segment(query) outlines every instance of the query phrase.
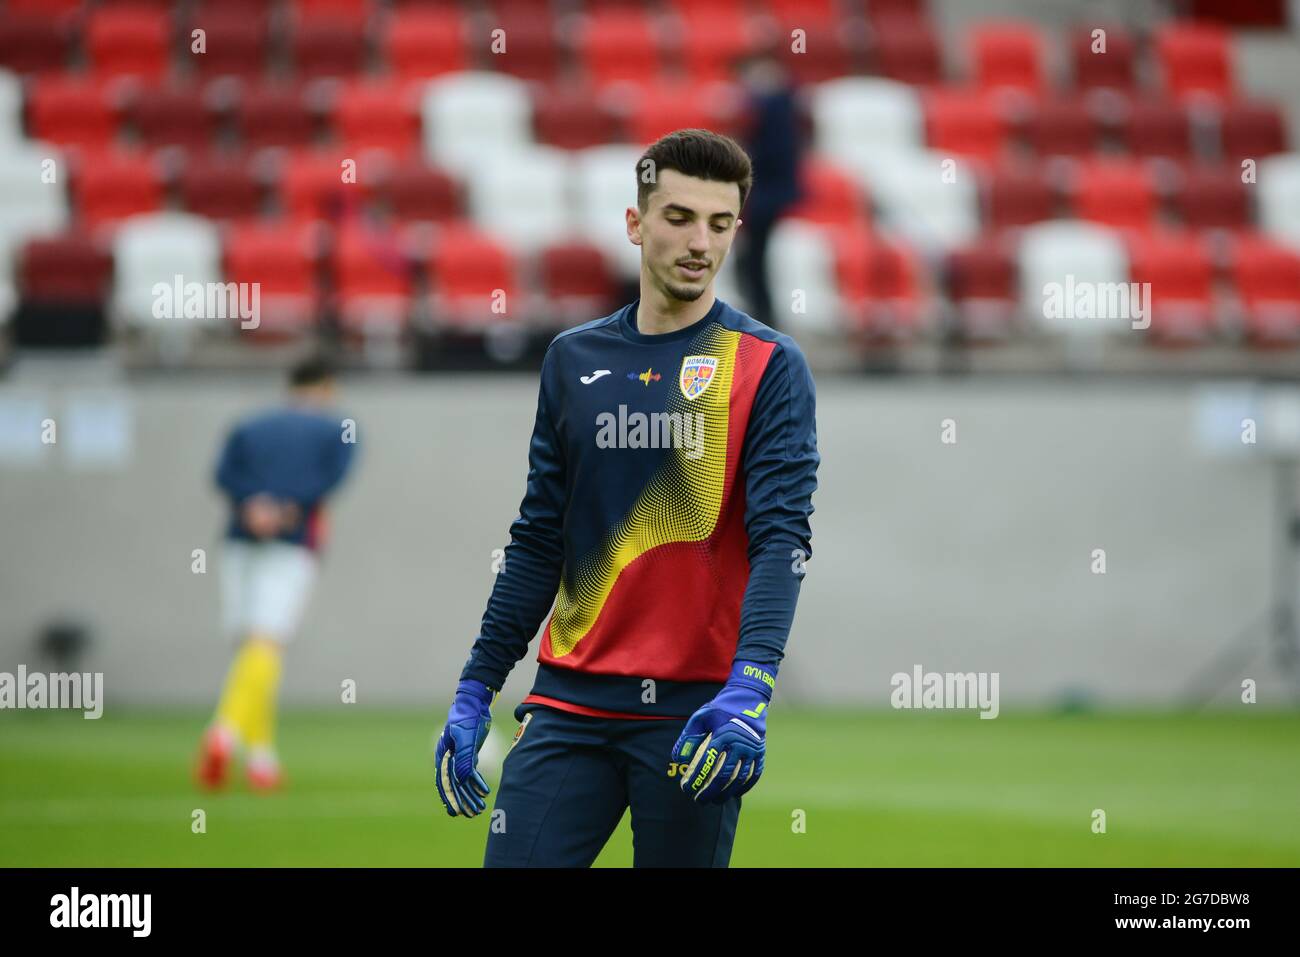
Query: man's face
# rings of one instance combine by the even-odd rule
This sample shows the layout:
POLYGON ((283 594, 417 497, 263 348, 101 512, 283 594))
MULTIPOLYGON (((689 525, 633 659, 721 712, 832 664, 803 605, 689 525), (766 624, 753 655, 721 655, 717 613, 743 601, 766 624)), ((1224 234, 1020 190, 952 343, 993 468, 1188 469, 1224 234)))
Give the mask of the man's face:
POLYGON ((327 407, 333 404, 337 394, 335 380, 327 379, 309 385, 297 387, 294 392, 300 402, 314 406, 327 407))
POLYGON ((694 301, 707 291, 730 250, 739 223, 740 189, 738 184, 690 177, 675 170, 665 170, 659 173, 657 188, 649 195, 647 209, 643 214, 634 206, 626 212, 628 235, 632 242, 642 247, 642 275, 671 297, 684 302, 694 301))

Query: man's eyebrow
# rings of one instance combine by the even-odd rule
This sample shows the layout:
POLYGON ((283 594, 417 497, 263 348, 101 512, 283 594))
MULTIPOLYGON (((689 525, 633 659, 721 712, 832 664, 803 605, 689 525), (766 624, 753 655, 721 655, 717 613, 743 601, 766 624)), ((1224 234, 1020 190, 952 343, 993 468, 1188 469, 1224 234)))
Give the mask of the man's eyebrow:
MULTIPOLYGON (((667 203, 663 208, 665 212, 674 211, 689 215, 695 215, 695 210, 676 203, 667 203)), ((728 211, 723 211, 712 214, 711 218, 724 217, 735 218, 735 214, 728 211)))

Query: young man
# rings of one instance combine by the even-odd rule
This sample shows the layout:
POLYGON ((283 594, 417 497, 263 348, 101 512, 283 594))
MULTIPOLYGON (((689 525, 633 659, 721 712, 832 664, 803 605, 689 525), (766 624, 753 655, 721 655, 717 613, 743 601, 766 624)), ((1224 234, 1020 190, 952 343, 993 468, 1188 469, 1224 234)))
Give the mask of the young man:
POLYGON ((291 370, 289 403, 239 423, 227 437, 216 471, 216 484, 229 500, 231 512, 222 561, 222 596, 226 630, 239 644, 213 721, 203 738, 196 774, 200 786, 217 789, 225 784, 231 759, 239 748, 247 748, 246 772, 249 785, 259 791, 276 789, 283 779, 273 744, 275 709, 283 649, 296 630, 316 574, 317 556, 324 542, 324 501, 343 479, 355 453, 355 429, 332 409, 335 393, 333 370, 322 360, 312 358, 291 370))
POLYGON ((689 128, 653 143, 638 162, 638 205, 625 211, 629 241, 641 247, 640 298, 616 313, 559 334, 544 357, 526 492, 503 562, 435 753, 437 787, 450 815, 474 816, 485 810, 489 788, 475 766, 496 695, 555 601, 541 644, 537 681, 514 715, 521 723, 506 757, 486 848, 486 866, 590 866, 630 805, 636 866, 727 866, 743 795, 763 772, 766 716, 810 548, 809 519, 817 469, 813 381, 798 345, 714 297, 714 278, 730 250, 752 179, 750 159, 733 139, 689 128))

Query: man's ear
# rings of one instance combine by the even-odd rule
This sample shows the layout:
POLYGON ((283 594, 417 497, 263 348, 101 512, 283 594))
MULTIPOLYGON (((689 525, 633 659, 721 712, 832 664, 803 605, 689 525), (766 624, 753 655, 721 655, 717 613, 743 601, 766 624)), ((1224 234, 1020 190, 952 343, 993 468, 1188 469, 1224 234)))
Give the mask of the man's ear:
POLYGON ((737 218, 736 224, 738 229, 740 227, 739 226, 743 224, 743 219, 737 218))
POLYGON ((625 214, 628 239, 635 245, 641 246, 640 225, 641 227, 639 212, 637 207, 628 207, 625 214))

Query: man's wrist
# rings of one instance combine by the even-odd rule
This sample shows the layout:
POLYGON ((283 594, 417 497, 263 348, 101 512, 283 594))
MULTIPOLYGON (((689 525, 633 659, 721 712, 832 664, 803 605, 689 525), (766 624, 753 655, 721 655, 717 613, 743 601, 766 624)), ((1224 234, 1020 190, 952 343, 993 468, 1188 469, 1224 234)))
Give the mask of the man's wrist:
POLYGON ((474 680, 481 683, 494 692, 499 692, 504 686, 507 674, 503 674, 481 661, 475 661, 472 655, 459 676, 459 680, 474 680))
POLYGON ((774 690, 777 668, 776 664, 765 664, 742 660, 736 660, 733 664, 732 671, 727 681, 727 685, 744 687, 758 692, 770 701, 774 690))

